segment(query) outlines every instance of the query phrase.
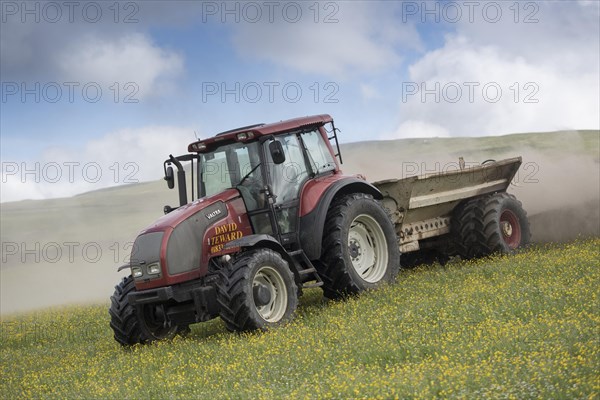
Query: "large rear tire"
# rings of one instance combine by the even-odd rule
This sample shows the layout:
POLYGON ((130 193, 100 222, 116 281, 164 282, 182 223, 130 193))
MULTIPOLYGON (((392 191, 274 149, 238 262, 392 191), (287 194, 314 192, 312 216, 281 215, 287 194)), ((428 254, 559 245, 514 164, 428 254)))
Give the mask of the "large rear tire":
POLYGON ((139 343, 144 343, 148 340, 142 331, 139 322, 136 309, 128 301, 128 294, 136 290, 132 276, 128 276, 123 278, 121 282, 116 286, 114 293, 111 297, 111 305, 109 309, 109 313, 111 318, 110 325, 113 330, 115 340, 124 346, 130 346, 139 343))
POLYGON ((399 247, 394 227, 384 208, 370 196, 362 193, 357 193, 337 198, 331 205, 326 218, 321 261, 318 265, 318 271, 324 282, 323 290, 326 297, 334 299, 377 287, 383 282, 393 282, 398 274, 400 266, 400 258, 399 247))
POLYGON ((521 202, 516 199, 516 197, 507 193, 497 193, 484 199, 483 210, 483 219, 484 233, 486 240, 487 253, 513 254, 518 248, 528 245, 531 239, 530 226, 526 212, 523 208, 521 202))
POLYGON ((229 267, 223 268, 220 272, 221 281, 218 286, 218 300, 220 304, 220 316, 229 331, 248 331, 273 327, 284 323, 292 319, 298 304, 298 289, 288 264, 279 253, 269 249, 260 249, 243 252, 235 258, 229 267))
POLYGON ((503 254, 512 254, 519 248, 527 245, 530 241, 530 228, 527 215, 520 202, 513 195, 503 192, 467 200, 455 209, 452 227, 455 251, 464 259, 469 259, 481 257, 496 253, 503 254))

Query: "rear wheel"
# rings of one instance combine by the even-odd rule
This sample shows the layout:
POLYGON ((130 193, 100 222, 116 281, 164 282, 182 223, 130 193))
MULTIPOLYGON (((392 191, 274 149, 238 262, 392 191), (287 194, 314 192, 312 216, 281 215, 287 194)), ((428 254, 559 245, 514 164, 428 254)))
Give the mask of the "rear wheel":
POLYGON ((527 245, 530 240, 530 228, 526 213, 521 204, 514 196, 503 192, 468 200, 457 207, 454 213, 452 228, 456 252, 464 259, 468 259, 485 256, 493 253, 508 254, 514 253, 518 248, 527 245))
POLYGON ((137 311, 133 306, 129 304, 128 298, 128 294, 135 291, 133 277, 129 276, 123 278, 121 282, 116 286, 114 293, 111 297, 111 305, 109 309, 109 313, 111 318, 110 325, 113 330, 115 340, 124 346, 129 346, 138 343, 143 343, 147 341, 146 335, 142 332, 137 315, 137 311))
POLYGON ((218 288, 218 298, 220 305, 220 316, 230 331, 246 331, 260 329, 264 329, 284 323, 292 319, 298 303, 298 290, 288 264, 279 253, 268 249, 246 251, 236 257, 230 266, 221 270, 221 281, 218 288))
POLYGON ((529 221, 520 201, 517 200, 514 196, 507 193, 498 193, 485 198, 483 209, 483 217, 484 233, 486 240, 487 253, 498 253, 507 254, 514 253, 518 248, 528 245, 531 238, 529 221))
POLYGON ((333 202, 327 214, 319 273, 323 279, 325 296, 331 298, 337 298, 344 295, 358 293, 363 290, 376 287, 383 282, 390 282, 394 280, 399 270, 400 264, 400 257, 398 244, 394 228, 383 207, 370 196, 358 193, 341 197, 333 202))

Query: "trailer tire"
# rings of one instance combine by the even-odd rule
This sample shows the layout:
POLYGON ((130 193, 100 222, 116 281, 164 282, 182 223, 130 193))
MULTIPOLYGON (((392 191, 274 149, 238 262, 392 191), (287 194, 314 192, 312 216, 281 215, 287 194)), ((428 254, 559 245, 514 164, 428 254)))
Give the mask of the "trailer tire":
POLYGON ((323 289, 326 297, 334 299, 348 295, 355 294, 367 289, 375 288, 383 282, 394 282, 400 268, 400 254, 397 238, 394 227, 385 210, 372 196, 361 193, 356 193, 337 198, 333 201, 326 218, 321 260, 317 265, 319 274, 322 278, 324 283, 323 289))
POLYGON ((487 252, 489 254, 497 253, 504 254, 512 254, 519 248, 529 244, 531 237, 530 226, 526 212, 523 208, 521 203, 515 196, 503 192, 486 197, 483 201, 483 232, 485 236, 487 252))
POLYGON ((455 209, 453 213, 453 219, 451 228, 453 240, 453 251, 463 259, 471 259, 481 257, 489 253, 487 245, 486 237, 484 233, 484 223, 483 219, 486 196, 469 199, 459 204, 455 209))
POLYGON ((139 322, 136 309, 128 302, 128 294, 135 291, 134 281, 131 275, 123 278, 117 286, 116 284, 114 293, 111 297, 111 305, 109 309, 109 314, 111 318, 110 325, 113 330, 115 340, 123 346, 130 346, 139 343, 145 343, 147 338, 142 331, 139 322))
POLYGON ((238 255, 230 264, 219 271, 220 279, 217 289, 220 308, 220 316, 229 331, 248 331, 260 329, 264 330, 284 323, 292 319, 298 304, 298 289, 288 264, 278 252, 268 249, 246 251, 238 255))

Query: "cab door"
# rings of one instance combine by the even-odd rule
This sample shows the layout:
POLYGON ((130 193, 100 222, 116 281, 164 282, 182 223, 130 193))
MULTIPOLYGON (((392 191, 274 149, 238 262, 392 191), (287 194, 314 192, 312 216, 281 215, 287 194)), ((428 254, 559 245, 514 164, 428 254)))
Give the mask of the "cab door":
POLYGON ((264 143, 267 162, 267 168, 273 202, 274 217, 277 225, 281 242, 286 247, 292 247, 297 240, 296 234, 298 221, 299 195, 302 187, 309 176, 302 143, 299 139, 298 133, 292 133, 278 136, 273 139, 281 143, 285 157, 285 161, 279 164, 275 164, 268 149, 270 141, 264 143))

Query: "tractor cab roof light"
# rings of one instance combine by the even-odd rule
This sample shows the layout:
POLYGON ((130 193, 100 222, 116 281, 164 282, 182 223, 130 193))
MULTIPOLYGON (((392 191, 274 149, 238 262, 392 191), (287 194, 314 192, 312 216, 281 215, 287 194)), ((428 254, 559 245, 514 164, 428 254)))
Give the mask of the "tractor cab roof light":
POLYGON ((206 144, 198 142, 192 145, 192 149, 196 151, 201 151, 206 150, 206 144))
POLYGON ((238 141, 246 141, 244 140, 252 139, 254 136, 255 135, 251 132, 244 132, 237 134, 237 136, 236 137, 238 141))

